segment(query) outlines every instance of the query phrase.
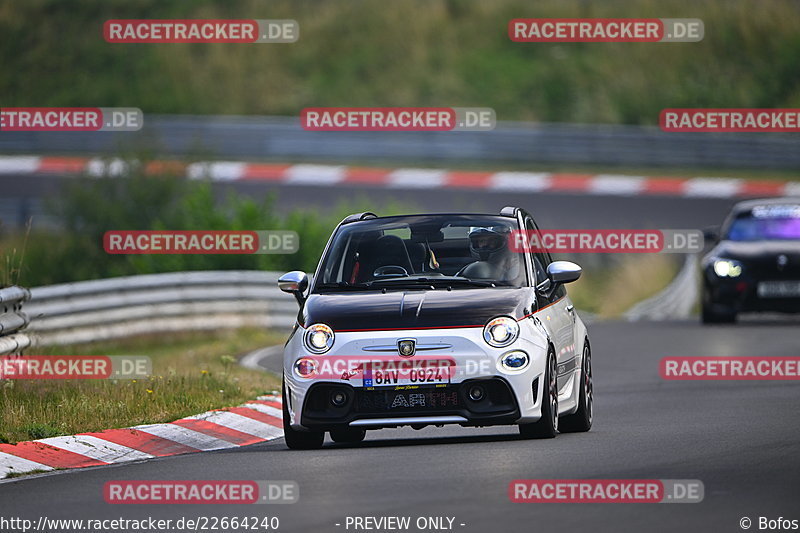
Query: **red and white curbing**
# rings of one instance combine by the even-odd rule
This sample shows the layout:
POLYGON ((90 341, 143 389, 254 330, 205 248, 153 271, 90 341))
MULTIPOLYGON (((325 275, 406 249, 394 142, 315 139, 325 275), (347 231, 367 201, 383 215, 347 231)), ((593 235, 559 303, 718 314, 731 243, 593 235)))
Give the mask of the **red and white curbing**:
MULTIPOLYGON (((562 192, 597 195, 651 195, 716 198, 800 195, 800 181, 753 180, 701 177, 688 178, 631 176, 627 175, 505 171, 495 172, 408 168, 390 169, 327 165, 235 162, 200 162, 188 164, 168 161, 152 161, 144 169, 149 173, 168 171, 192 179, 210 179, 216 181, 265 181, 299 185, 331 186, 341 184, 376 186, 403 189, 429 189, 448 188, 475 189, 500 192, 562 192)), ((78 157, 0 156, 0 174, 50 174, 69 175, 85 173, 91 176, 123 176, 129 164, 120 159, 106 159, 78 157)))
POLYGON ((30 472, 105 465, 196 452, 238 447, 276 439, 283 436, 281 402, 280 397, 271 395, 259 397, 239 407, 212 411, 164 424, 153 424, 74 435, 48 438, 14 444, 0 444, 0 480, 11 474, 22 474, 30 472))

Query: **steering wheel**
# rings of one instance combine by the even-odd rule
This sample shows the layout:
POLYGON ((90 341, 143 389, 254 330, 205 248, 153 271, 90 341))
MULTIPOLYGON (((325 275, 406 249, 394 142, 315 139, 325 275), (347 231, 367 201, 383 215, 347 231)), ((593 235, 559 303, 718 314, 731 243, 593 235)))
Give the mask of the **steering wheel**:
POLYGON ((470 262, 472 263, 469 263, 463 267, 457 272, 453 275, 456 277, 463 277, 463 273, 468 267, 474 263, 475 262, 470 262))
POLYGON ((373 277, 377 278, 400 277, 404 277, 408 276, 408 272, 404 267, 397 265, 386 265, 377 268, 373 273, 373 277))

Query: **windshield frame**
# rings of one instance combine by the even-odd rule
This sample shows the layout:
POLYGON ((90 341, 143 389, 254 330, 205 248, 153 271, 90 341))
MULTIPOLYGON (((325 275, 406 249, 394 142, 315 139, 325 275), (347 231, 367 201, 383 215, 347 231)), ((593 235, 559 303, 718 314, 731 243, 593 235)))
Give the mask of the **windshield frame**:
POLYGON ((760 217, 754 215, 754 210, 760 208, 768 209, 795 208, 799 204, 772 204, 774 205, 757 206, 752 209, 745 210, 731 214, 723 226, 720 240, 732 242, 748 243, 769 241, 772 242, 800 242, 800 236, 791 238, 767 238, 763 237, 756 239, 749 239, 731 238, 731 232, 735 224, 741 220, 761 220, 765 221, 772 220, 789 220, 796 217, 767 217, 769 216, 760 217))
MULTIPOLYGON (((410 283, 402 283, 399 278, 396 288, 393 283, 378 283, 368 286, 359 285, 320 288, 323 284, 321 275, 334 246, 342 231, 355 225, 374 224, 378 221, 385 222, 402 219, 444 218, 457 219, 463 219, 466 223, 472 218, 485 220, 490 219, 495 219, 509 225, 512 230, 520 230, 520 216, 496 215, 492 214, 439 213, 435 214, 421 214, 401 215, 371 218, 347 223, 340 223, 331 235, 321 255, 307 294, 327 294, 333 292, 359 292, 401 290, 409 290, 410 283)), ((528 255, 523 253, 520 258, 520 266, 523 270, 520 284, 511 283, 507 284, 498 283, 494 286, 478 287, 478 285, 490 280, 475 280, 474 286, 469 286, 467 277, 463 281, 453 281, 453 288, 510 288, 531 287, 531 267, 528 255)), ((433 283, 443 288, 447 286, 445 280, 449 277, 445 276, 441 281, 437 280, 430 284, 420 283, 418 288, 425 289, 434 289, 433 283)), ((413 274, 409 277, 426 277, 421 274, 413 274)))

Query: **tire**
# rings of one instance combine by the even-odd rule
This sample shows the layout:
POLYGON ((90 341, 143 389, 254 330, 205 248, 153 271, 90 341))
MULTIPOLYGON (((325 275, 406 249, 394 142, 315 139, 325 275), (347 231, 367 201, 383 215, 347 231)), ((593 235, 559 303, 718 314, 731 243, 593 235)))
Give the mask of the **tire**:
POLYGON ((579 392, 579 403, 577 411, 573 414, 568 416, 562 417, 559 423, 559 432, 585 432, 591 429, 593 418, 593 380, 591 362, 591 353, 589 345, 587 340, 584 346, 582 361, 581 384, 581 389, 579 392))
POLYGON ((734 323, 736 320, 736 312, 734 311, 721 313, 714 311, 710 293, 706 288, 703 292, 703 296, 701 314, 701 322, 704 324, 715 324, 734 323))
POLYGON ((542 439, 553 438, 557 435, 559 426, 558 411, 558 393, 555 354, 549 350, 543 383, 547 386, 543 391, 542 398, 541 417, 539 421, 532 423, 519 425, 519 432, 522 437, 528 439, 542 439))
POLYGON ((314 431, 297 431, 291 428, 286 398, 286 390, 284 381, 282 388, 283 393, 282 400, 283 425, 285 442, 290 449, 297 450, 303 450, 318 449, 322 447, 324 440, 324 432, 314 431))
POLYGON ((352 428, 341 428, 330 432, 331 439, 337 443, 350 444, 354 444, 362 442, 366 435, 366 429, 352 428))

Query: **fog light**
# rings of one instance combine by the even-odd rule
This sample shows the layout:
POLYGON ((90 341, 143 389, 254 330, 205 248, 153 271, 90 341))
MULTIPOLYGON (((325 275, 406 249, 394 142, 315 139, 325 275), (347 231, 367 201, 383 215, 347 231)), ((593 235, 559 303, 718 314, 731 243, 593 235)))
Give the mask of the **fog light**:
POLYGON ((523 351, 516 350, 507 353, 502 356, 500 362, 504 370, 513 371, 520 371, 524 369, 528 366, 530 360, 527 353, 523 351))
POLYGON ((307 358, 302 358, 297 360, 294 366, 295 373, 302 378, 307 378, 311 377, 315 375, 317 371, 317 363, 315 360, 307 358))
POLYGON ((485 394, 484 388, 479 385, 473 385, 469 390, 468 395, 471 400, 476 402, 480 401, 484 398, 485 394))
POLYGON ((348 398, 346 393, 342 391, 335 391, 331 393, 330 400, 331 404, 337 407, 341 407, 346 403, 348 398))

